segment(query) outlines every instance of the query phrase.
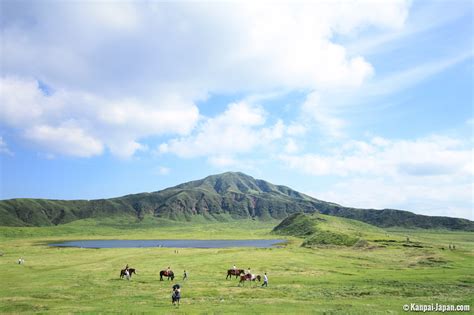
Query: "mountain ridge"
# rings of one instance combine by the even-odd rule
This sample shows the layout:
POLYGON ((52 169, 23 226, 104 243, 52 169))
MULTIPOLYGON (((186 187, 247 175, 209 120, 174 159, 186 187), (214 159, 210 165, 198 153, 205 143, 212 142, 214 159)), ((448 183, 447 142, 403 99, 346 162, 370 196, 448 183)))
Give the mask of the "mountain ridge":
POLYGON ((419 215, 403 210, 385 209, 381 210, 352 208, 314 198, 282 185, 276 185, 239 172, 227 172, 180 184, 158 191, 146 193, 133 194, 107 199, 85 200, 62 200, 40 199, 12 199, 0 201, 0 225, 13 226, 41 226, 62 224, 81 219, 122 215, 127 215, 140 220, 147 216, 183 221, 191 221, 197 214, 208 220, 228 220, 252 218, 262 220, 283 219, 294 213, 319 213, 357 220, 381 227, 440 228, 474 231, 474 222, 466 219, 419 215))

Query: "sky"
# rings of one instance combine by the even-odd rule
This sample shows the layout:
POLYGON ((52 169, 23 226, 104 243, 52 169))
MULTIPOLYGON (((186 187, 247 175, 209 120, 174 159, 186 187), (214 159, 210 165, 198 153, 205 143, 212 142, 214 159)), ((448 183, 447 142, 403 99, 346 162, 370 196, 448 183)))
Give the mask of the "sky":
POLYGON ((185 182, 228 171, 240 171, 257 178, 284 185, 319 199, 353 207, 404 209, 420 214, 473 219, 474 131, 473 99, 474 75, 474 3, 468 0, 438 1, 210 1, 19 1, 1 0, 0 5, 1 53, 0 87, 0 199, 20 198, 93 199, 156 191, 185 182))

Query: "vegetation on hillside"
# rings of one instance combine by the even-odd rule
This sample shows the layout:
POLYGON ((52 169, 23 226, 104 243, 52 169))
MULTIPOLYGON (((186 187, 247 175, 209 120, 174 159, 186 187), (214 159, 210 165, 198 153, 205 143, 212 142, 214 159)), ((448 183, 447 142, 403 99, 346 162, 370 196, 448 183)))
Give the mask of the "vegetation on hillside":
POLYGON ((255 179, 245 174, 229 172, 218 175, 209 176, 203 179, 186 183, 156 192, 130 195, 117 198, 93 200, 77 200, 15 199, 0 201, 0 226, 45 226, 62 224, 86 218, 103 218, 112 216, 129 217, 131 221, 144 219, 149 216, 180 221, 193 221, 197 217, 210 221, 230 221, 238 219, 252 219, 264 221, 285 218, 294 213, 319 213, 362 221, 382 227, 437 228, 474 231, 474 222, 465 219, 423 216, 400 210, 371 210, 348 208, 332 203, 319 200, 293 190, 285 186, 274 185, 265 181, 255 179))
POLYGON ((369 243, 366 240, 381 239, 386 238, 387 234, 384 230, 371 225, 350 219, 334 217, 320 214, 310 214, 296 213, 285 219, 272 230, 273 234, 298 237, 304 239, 302 246, 307 247, 323 245, 354 246, 357 243, 360 247, 365 241, 366 247, 369 243))

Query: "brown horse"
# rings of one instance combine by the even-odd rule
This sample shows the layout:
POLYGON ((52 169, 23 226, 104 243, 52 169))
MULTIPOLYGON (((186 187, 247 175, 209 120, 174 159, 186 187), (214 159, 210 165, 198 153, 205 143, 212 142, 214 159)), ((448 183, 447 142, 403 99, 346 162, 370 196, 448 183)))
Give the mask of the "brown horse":
POLYGON ((230 277, 235 276, 236 278, 242 274, 245 274, 245 271, 242 269, 229 269, 227 272, 226 280, 230 277))
POLYGON ((255 275, 245 274, 240 276, 240 280, 239 285, 244 284, 246 280, 247 281, 252 281, 259 280, 257 281, 261 282, 261 276, 259 275, 255 275))
MULTIPOLYGON (((130 278, 131 278, 133 272, 134 273, 136 274, 136 269, 132 268, 128 268, 128 270, 130 278)), ((122 269, 120 273, 120 278, 122 278, 126 275, 125 274, 126 269, 122 269)))
POLYGON ((174 280, 174 275, 173 271, 170 270, 169 272, 166 270, 161 270, 160 273, 160 281, 163 281, 163 276, 167 277, 169 281, 170 280, 174 280))

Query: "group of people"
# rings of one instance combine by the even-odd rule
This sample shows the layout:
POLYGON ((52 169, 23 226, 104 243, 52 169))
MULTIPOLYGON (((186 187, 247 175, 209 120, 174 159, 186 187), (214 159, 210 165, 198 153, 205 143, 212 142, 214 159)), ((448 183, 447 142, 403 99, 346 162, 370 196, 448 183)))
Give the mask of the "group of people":
MULTIPOLYGON (((181 294, 181 288, 179 284, 174 284, 172 288, 172 304, 175 305, 179 305, 180 298, 181 294)), ((124 269, 125 278, 130 279, 130 275, 129 266, 127 263, 124 269)), ((268 285, 268 277, 266 273, 265 272, 263 279, 264 280, 262 286, 261 284, 262 288, 263 286, 267 287, 268 285)), ((252 279, 253 275, 252 275, 250 267, 249 267, 245 276, 249 278, 250 279, 252 279)), ((184 270, 183 275, 183 281, 187 280, 188 278, 188 274, 186 270, 184 270)), ((166 268, 167 273, 171 272, 170 266, 168 266, 167 270, 166 268)), ((234 263, 233 267, 233 271, 237 270, 237 268, 234 263)), ((20 265, 23 261, 21 257, 19 260, 20 265)))
MULTIPOLYGON (((260 286, 264 287, 262 286, 268 287, 268 277, 265 271, 263 279, 264 280, 262 285, 260 286)), ((251 279, 253 278, 250 267, 249 267, 246 272, 245 277, 251 279)), ((234 273, 237 269, 237 268, 235 264, 233 266, 234 273)))

